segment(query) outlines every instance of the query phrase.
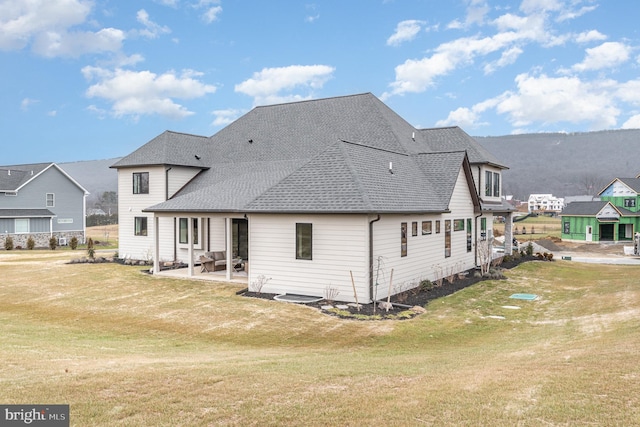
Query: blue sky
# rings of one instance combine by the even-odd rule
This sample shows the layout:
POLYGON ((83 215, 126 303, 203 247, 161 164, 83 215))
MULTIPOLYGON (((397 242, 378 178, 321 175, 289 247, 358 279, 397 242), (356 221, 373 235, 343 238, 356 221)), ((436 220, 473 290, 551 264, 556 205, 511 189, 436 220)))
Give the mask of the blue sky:
POLYGON ((371 92, 417 128, 458 125, 473 136, 547 132, 581 132, 606 129, 640 128, 640 44, 637 21, 640 3, 608 0, 367 0, 286 1, 276 0, 152 0, 144 1, 88 0, 0 0, 0 123, 3 149, 0 165, 104 159, 126 155, 166 129, 209 136, 257 105, 371 92))

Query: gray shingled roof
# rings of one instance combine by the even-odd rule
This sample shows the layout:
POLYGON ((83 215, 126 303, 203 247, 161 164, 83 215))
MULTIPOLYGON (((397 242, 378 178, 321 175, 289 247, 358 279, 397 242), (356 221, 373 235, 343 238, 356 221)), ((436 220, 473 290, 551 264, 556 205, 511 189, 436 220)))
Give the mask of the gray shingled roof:
POLYGON ((12 165, 8 166, 0 166, 0 191, 16 191, 22 186, 35 176, 51 165, 53 163, 39 163, 35 164, 12 165))
POLYGON ((359 212, 382 212, 445 211, 467 152, 472 153, 479 162, 492 163, 494 159, 478 146, 476 141, 458 128, 445 128, 441 137, 436 130, 418 131, 370 93, 333 98, 257 107, 210 138, 166 132, 115 164, 114 168, 145 165, 182 165, 203 168, 202 172, 170 200, 148 208, 147 211, 359 212), (393 163, 394 174, 389 173, 389 162, 393 163), (197 163, 192 160, 196 153, 200 158, 197 163), (456 140, 445 145, 449 137, 456 140))
POLYGON ((490 153, 473 138, 460 128, 454 125, 454 127, 440 128, 422 129, 418 132, 428 145, 431 151, 449 151, 466 150, 471 164, 490 164, 507 170, 507 167, 503 165, 490 153))
POLYGON ((37 217, 53 217, 56 215, 47 209, 0 209, 0 218, 23 218, 28 217, 32 218, 37 217))
POLYGON ((127 156, 121 159, 110 167, 115 168, 134 166, 167 165, 196 167, 201 168, 206 167, 205 163, 198 158, 211 151, 210 145, 211 140, 206 137, 174 132, 170 131, 166 131, 127 156))
MULTIPOLYGON (((561 216, 595 216, 607 205, 611 203, 607 201, 587 201, 583 202, 577 201, 568 204, 561 213, 561 216)), ((633 212, 624 208, 612 205, 623 216, 640 216, 640 213, 633 212)))
POLYGON ((640 193, 640 178, 616 178, 620 181, 629 187, 634 191, 637 193, 640 193))
POLYGON ((561 215, 566 216, 594 216, 604 208, 609 202, 605 201, 587 201, 583 202, 574 202, 570 203, 562 210, 561 215))

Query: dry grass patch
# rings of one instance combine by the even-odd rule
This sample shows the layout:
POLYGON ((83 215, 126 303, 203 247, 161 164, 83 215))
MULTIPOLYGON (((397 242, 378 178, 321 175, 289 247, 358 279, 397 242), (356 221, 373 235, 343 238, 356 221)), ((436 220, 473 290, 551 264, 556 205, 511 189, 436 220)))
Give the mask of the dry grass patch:
POLYGON ((640 386, 637 356, 640 346, 637 311, 640 306, 640 292, 632 278, 640 271, 637 267, 565 263, 526 263, 508 273, 509 280, 485 281, 428 305, 426 314, 406 321, 360 322, 329 317, 307 307, 236 296, 238 285, 160 278, 141 273, 140 268, 113 264, 67 265, 63 252, 43 258, 41 268, 33 268, 32 253, 21 252, 17 258, 0 258, 0 328, 4 333, 0 352, 0 401, 11 403, 70 403, 73 425, 153 425, 164 426, 219 425, 483 425, 505 426, 572 425, 633 425, 640 417, 640 386), (541 297, 533 302, 508 299, 515 292, 535 293, 541 297), (507 305, 519 305, 519 310, 503 308, 507 305))

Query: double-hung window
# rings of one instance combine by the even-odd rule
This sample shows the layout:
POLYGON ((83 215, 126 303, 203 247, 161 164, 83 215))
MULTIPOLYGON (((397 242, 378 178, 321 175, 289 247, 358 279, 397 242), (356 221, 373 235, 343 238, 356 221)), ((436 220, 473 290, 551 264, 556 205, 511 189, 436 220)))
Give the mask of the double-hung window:
POLYGON ((493 196, 496 197, 500 197, 500 174, 498 173, 493 173, 493 196))
POLYGON ((149 172, 140 172, 138 173, 133 173, 133 194, 149 194, 149 172))
POLYGON ((55 197, 54 193, 46 193, 46 206, 47 208, 51 207, 55 207, 55 197))
POLYGON ((493 183, 492 177, 493 179, 493 173, 490 171, 486 171, 485 176, 485 196, 492 196, 493 188, 493 183))
POLYGON ((28 233, 29 231, 29 225, 30 223, 28 218, 17 218, 19 219, 15 219, 15 232, 16 234, 21 233, 28 233))
MULTIPOLYGON (((188 237, 188 227, 189 225, 188 218, 179 218, 179 244, 189 244, 188 237)), ((195 246, 199 246, 199 222, 198 218, 192 218, 193 228, 193 233, 192 242, 195 246)))
POLYGON ((147 236, 147 217, 135 217, 134 220, 134 235, 137 236, 147 236))

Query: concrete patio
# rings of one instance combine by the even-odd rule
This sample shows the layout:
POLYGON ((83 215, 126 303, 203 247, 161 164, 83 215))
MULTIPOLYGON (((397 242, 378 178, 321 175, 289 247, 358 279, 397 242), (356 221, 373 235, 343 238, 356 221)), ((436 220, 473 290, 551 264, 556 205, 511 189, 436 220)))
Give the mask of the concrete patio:
POLYGON ((226 279, 226 270, 222 270, 213 272, 201 272, 201 265, 195 265, 193 271, 193 275, 189 276, 189 270, 186 266, 185 268, 167 269, 155 274, 156 276, 177 278, 199 280, 215 282, 221 282, 242 284, 247 285, 248 281, 247 272, 243 271, 233 272, 231 281, 226 279))

